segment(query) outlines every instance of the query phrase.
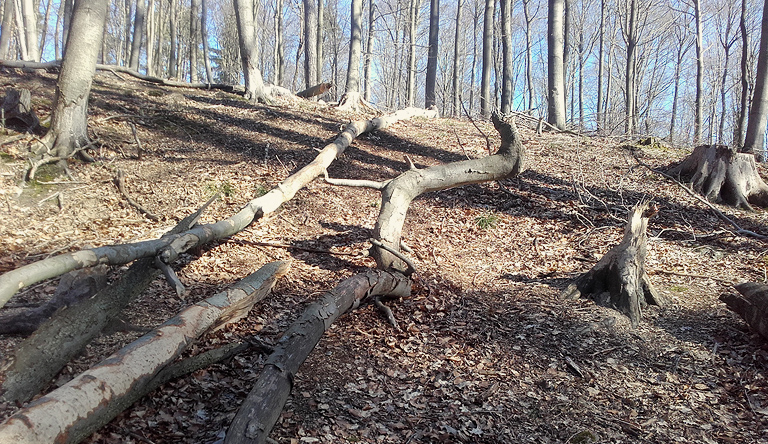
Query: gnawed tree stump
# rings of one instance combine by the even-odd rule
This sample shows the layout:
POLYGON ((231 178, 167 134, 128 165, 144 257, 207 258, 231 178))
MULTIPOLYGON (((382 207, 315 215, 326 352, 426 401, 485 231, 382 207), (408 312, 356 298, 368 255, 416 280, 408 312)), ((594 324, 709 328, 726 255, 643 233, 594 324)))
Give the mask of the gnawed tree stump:
POLYGON ((740 208, 751 209, 751 206, 768 207, 768 187, 759 175, 753 154, 739 153, 727 146, 719 145, 703 145, 695 148, 692 154, 684 159, 677 165, 668 170, 667 174, 680 177, 682 181, 690 183, 694 189, 712 202, 721 203, 740 208))
POLYGON ((284 334, 268 359, 256 383, 236 415, 226 435, 225 444, 264 443, 277 420, 293 386, 294 377, 300 366, 318 343, 323 333, 330 328, 333 322, 348 310, 356 308, 367 298, 379 295, 383 296, 406 297, 410 295, 411 283, 409 278, 397 272, 371 271, 356 275, 343 281, 317 301, 307 307, 303 313, 289 328, 284 334))
POLYGON ((729 293, 722 294, 719 299, 725 303, 729 309, 741 316, 750 327, 754 331, 760 334, 763 338, 768 339, 768 285, 751 282, 747 282, 734 286, 740 295, 729 293))
POLYGON ((618 310, 629 318, 633 327, 637 326, 641 317, 641 309, 650 304, 661 306, 668 304, 668 299, 656 291, 649 279, 644 265, 647 251, 647 238, 646 229, 649 218, 657 212, 657 207, 646 203, 635 207, 630 214, 630 219, 625 229, 625 233, 622 242, 615 246, 589 271, 580 276, 561 293, 561 298, 574 298, 585 297, 594 300, 597 304, 618 310))
POLYGON ((39 120, 31 106, 31 92, 27 89, 12 89, 7 92, 5 99, 0 107, 2 113, 3 125, 9 127, 16 128, 22 131, 33 131, 39 126, 39 120))
POLYGON ((274 284, 276 279, 287 271, 288 262, 273 262, 264 266, 229 289, 187 308, 161 326, 125 347, 96 366, 79 375, 67 384, 36 400, 0 425, 0 442, 21 444, 30 443, 74 443, 78 442, 109 421, 129 405, 125 400, 134 398, 135 393, 144 391, 160 372, 174 360, 198 337, 208 331, 244 316, 254 304, 266 296, 274 284))

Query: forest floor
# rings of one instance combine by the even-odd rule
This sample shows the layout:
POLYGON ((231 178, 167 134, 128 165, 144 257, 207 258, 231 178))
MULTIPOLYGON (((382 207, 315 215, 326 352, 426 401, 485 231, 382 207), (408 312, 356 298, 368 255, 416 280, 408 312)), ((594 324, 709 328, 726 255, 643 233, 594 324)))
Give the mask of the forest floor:
MULTIPOLYGON (((537 133, 520 125, 529 167, 518 178, 426 194, 415 201, 409 211, 403 238, 413 250, 418 272, 412 298, 388 302, 403 329, 397 332, 371 304, 343 316, 323 338, 296 376, 293 393, 270 437, 279 443, 340 442, 390 443, 445 442, 510 443, 666 442, 683 443, 767 443, 768 435, 768 345, 717 299, 743 281, 766 281, 767 243, 735 235, 710 209, 667 180, 637 164, 634 154, 654 168, 681 160, 689 151, 661 146, 626 148, 620 139, 537 133), (620 240, 629 210, 637 203, 652 198, 661 209, 650 222, 647 266, 653 283, 674 302, 668 307, 649 307, 635 330, 621 314, 586 300, 559 300, 558 293, 620 240)), ((317 101, 256 107, 223 92, 160 87, 98 73, 90 102, 90 125, 100 146, 92 152, 96 163, 69 162, 75 181, 40 171, 37 182, 21 184, 30 137, 0 147, 0 273, 52 255, 90 247, 156 238, 218 191, 224 195, 203 214, 203 223, 224 219, 313 159, 317 150, 335 137, 344 123, 367 116, 346 114, 317 101), (125 172, 127 192, 161 219, 153 222, 128 205, 113 183, 118 170, 125 172), (134 123, 143 148, 141 160, 129 124, 134 123)), ((184 256, 175 268, 189 292, 181 299, 160 279, 127 311, 124 320, 150 329, 185 307, 229 286, 271 260, 290 260, 290 271, 246 319, 202 338, 187 354, 194 354, 237 339, 273 344, 307 304, 348 276, 376 265, 364 253, 381 203, 377 191, 335 187, 317 179, 276 212, 230 238, 184 256), (292 248, 270 247, 263 243, 285 244, 292 248)), ((94 443, 211 443, 221 439, 267 357, 254 349, 226 362, 170 382, 138 402, 85 442, 94 443)), ((407 168, 406 154, 420 167, 487 155, 486 139, 469 120, 416 118, 358 139, 328 170, 332 177, 382 180, 394 177, 407 168)), ((103 335, 51 383, 53 389, 142 334, 134 332, 103 335)), ((55 75, 0 73, 0 92, 14 86, 30 88, 37 113, 44 119, 50 112, 55 75)), ((57 284, 54 280, 20 291, 0 313, 46 300, 57 284)), ((768 235, 768 214, 718 207, 744 228, 768 235)), ((22 337, 0 337, 0 357, 8 359, 22 337)), ((495 149, 500 139, 488 122, 477 122, 495 149)), ((16 406, 0 403, 0 420, 15 412, 16 406)))

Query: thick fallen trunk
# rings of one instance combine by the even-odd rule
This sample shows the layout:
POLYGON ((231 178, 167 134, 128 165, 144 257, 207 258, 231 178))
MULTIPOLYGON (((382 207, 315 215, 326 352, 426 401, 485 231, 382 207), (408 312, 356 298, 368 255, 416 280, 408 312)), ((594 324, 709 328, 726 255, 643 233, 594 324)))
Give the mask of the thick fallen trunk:
POLYGON ((284 334, 268 359, 256 383, 236 415, 228 431, 224 443, 229 444, 252 443, 264 443, 277 420, 292 389, 294 377, 300 366, 319 341, 323 333, 330 328, 333 322, 346 311, 357 307, 364 299, 379 295, 406 297, 410 295, 411 283, 410 279, 396 272, 370 271, 347 279, 309 306, 284 334))
POLYGON ((230 236, 240 231, 264 215, 273 212, 290 199, 302 188, 325 171, 330 164, 343 153, 353 140, 361 134, 385 128, 398 121, 416 116, 435 117, 437 112, 412 108, 408 108, 385 116, 365 121, 357 121, 349 123, 333 142, 326 146, 311 163, 287 178, 273 190, 266 194, 249 202, 241 211, 227 219, 211 224, 201 225, 184 233, 157 239, 130 244, 106 246, 57 256, 15 269, 0 276, 0 308, 17 292, 27 286, 65 273, 73 270, 102 264, 119 265, 125 264, 141 258, 156 256, 164 263, 169 264, 175 260, 179 254, 212 241, 230 236))
POLYGON ((691 183, 694 189, 712 202, 721 203, 740 208, 751 209, 751 206, 768 207, 768 188, 757 171, 754 154, 739 153, 726 146, 720 145, 702 145, 694 149, 693 153, 684 159, 681 163, 670 169, 666 173, 672 176, 679 176, 681 180, 691 183))
POLYGON ((615 246, 589 271, 580 276, 561 293, 561 297, 573 299, 581 297, 593 299, 597 304, 618 310, 629 318, 633 327, 637 326, 641 317, 641 310, 649 304, 661 306, 668 304, 668 299, 656 291, 649 278, 645 268, 645 261, 647 250, 647 238, 646 229, 649 218, 657 212, 657 207, 644 204, 636 207, 629 215, 630 219, 625 229, 623 240, 615 246))
MULTIPOLYGON (((4 401, 17 402, 25 402, 40 392, 62 368, 107 327, 113 324, 123 309, 149 286, 159 273, 152 258, 144 258, 133 263, 120 279, 81 303, 75 304, 57 312, 16 348, 13 358, 9 360, 0 392, 4 401)), ((193 226, 213 199, 211 199, 194 213, 184 218, 168 234, 173 234, 185 231, 193 226)))
POLYGON ((751 329, 760 334, 763 338, 768 339, 768 285, 750 282, 746 282, 735 286, 740 295, 729 293, 722 294, 719 299, 725 303, 729 309, 736 313, 744 319, 751 329))
MULTIPOLYGON (((463 185, 504 179, 518 175, 525 169, 525 152, 513 121, 504 121, 494 114, 492 120, 502 139, 499 151, 492 156, 440 165, 419 170, 414 167, 383 185, 381 210, 374 228, 374 237, 395 250, 399 250, 403 226, 408 208, 413 199, 426 192, 441 190, 463 185)), ((405 264, 392 253, 380 247, 374 247, 372 255, 375 259, 379 269, 390 269, 405 270, 405 264)))
POLYGON ((38 399, 0 425, 0 442, 21 444, 58 443, 76 443, 86 437, 118 414, 127 406, 125 401, 146 388, 160 371, 175 359, 198 337, 204 333, 246 315, 254 304, 265 297, 278 277, 285 273, 288 266, 287 262, 274 262, 264 266, 226 291, 217 294, 188 308, 153 331, 130 344, 95 367, 83 373, 65 385, 38 399))
POLYGON ((303 98, 309 98, 321 95, 328 91, 332 88, 333 84, 329 83, 321 83, 299 92, 295 95, 303 98))

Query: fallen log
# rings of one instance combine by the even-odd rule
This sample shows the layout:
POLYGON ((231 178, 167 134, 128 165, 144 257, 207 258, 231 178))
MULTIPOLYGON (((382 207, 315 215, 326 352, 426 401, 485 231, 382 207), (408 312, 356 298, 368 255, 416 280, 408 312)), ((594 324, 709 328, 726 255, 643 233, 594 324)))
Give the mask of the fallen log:
MULTIPOLYGON (((374 238, 393 249, 399 251, 403 226, 408 208, 413 199, 426 192, 442 190, 458 186, 504 179, 518 175, 525 169, 525 152, 513 120, 502 120, 499 115, 493 114, 492 120, 502 139, 501 145, 497 153, 488 157, 455 162, 418 170, 412 163, 410 169, 390 181, 378 182, 363 180, 340 180, 326 177, 326 181, 335 185, 364 187, 380 190, 382 194, 382 203, 379 215, 374 228, 374 238)), ((386 249, 375 245, 371 251, 379 269, 392 269, 403 271, 407 269, 407 265, 394 254, 386 249)))
POLYGON ((663 306, 669 303, 669 299, 657 292, 650 280, 645 268, 645 260, 647 252, 647 235, 646 231, 648 220, 658 211, 657 206, 646 203, 635 207, 629 216, 629 221, 626 226, 623 240, 606 253, 594 267, 580 276, 561 293, 560 298, 575 299, 581 297, 591 298, 599 305, 618 310, 628 317, 633 327, 637 326, 641 317, 641 309, 650 304, 663 306))
POLYGON ((333 83, 320 83, 297 93, 296 92, 296 96, 304 98, 309 98, 317 96, 323 94, 329 90, 333 87, 333 83))
POLYGON ((722 294, 719 299, 725 303, 730 310, 742 317, 752 330, 760 334, 763 338, 768 339, 768 285, 759 283, 747 282, 734 286, 740 295, 729 293, 722 294))
POLYGON ((752 206, 768 207, 768 187, 757 172, 754 154, 739 153, 727 146, 721 145, 703 145, 695 148, 693 152, 677 165, 667 170, 667 174, 674 177, 679 177, 682 181, 690 183, 694 189, 708 200, 715 203, 723 203, 737 208, 752 209, 752 206))
POLYGON ((290 199, 302 188, 324 172, 333 161, 342 154, 355 138, 364 133, 383 129, 401 120, 416 116, 433 117, 437 115, 436 111, 408 108, 391 114, 369 120, 355 121, 347 124, 335 140, 322 149, 313 161, 294 174, 288 177, 275 188, 266 194, 251 201, 236 214, 224 220, 212 224, 200 225, 183 233, 154 240, 144 241, 131 244, 113 245, 64 254, 33 263, 8 272, 0 276, 0 308, 17 292, 27 286, 65 273, 73 270, 102 264, 119 265, 125 264, 141 258, 157 256, 163 263, 170 264, 182 253, 215 240, 231 236, 265 215, 273 212, 290 199))
MULTIPOLYGON (((13 357, 5 363, 5 378, 0 389, 0 399, 9 402, 24 403, 42 391, 55 375, 89 343, 106 328, 114 323, 123 309, 149 286, 159 273, 154 263, 154 258, 145 258, 137 261, 115 282, 88 299, 58 311, 29 337, 20 343, 16 349, 13 357)), ((181 220, 168 234, 170 235, 188 230, 194 226, 204 210, 214 201, 216 195, 194 213, 181 220)))
POLYGON ((398 297, 410 296, 411 280, 398 272, 372 271, 356 275, 343 281, 317 301, 311 304, 283 335, 267 361, 256 383, 236 415, 225 437, 225 444, 256 443, 264 443, 278 418, 293 386, 294 377, 300 366, 318 343, 323 333, 328 330, 336 319, 347 311, 357 307, 368 298, 379 295, 398 297))
POLYGON ((96 366, 81 374, 67 384, 36 400, 0 425, 0 442, 21 444, 58 443, 77 443, 117 415, 128 405, 125 401, 144 389, 160 371, 179 356, 194 340, 207 331, 217 328, 245 316, 252 306, 267 295, 278 277, 286 272, 289 263, 282 261, 267 264, 227 290, 189 307, 156 329, 125 347, 96 366))

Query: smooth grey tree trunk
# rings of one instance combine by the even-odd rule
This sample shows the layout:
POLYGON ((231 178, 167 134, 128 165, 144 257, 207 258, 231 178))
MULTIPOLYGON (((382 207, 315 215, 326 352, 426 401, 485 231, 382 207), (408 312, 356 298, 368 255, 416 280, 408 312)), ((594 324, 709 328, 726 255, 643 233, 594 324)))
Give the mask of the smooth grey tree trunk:
POLYGON ((254 30, 253 0, 234 0, 238 31, 241 60, 245 82, 245 98, 251 102, 264 101, 267 99, 264 88, 262 75, 257 65, 258 61, 257 46, 254 30))
POLYGON ((564 52, 563 27, 563 18, 564 0, 549 0, 548 15, 548 122, 559 129, 564 130, 566 126, 565 107, 565 92, 563 50, 564 52))
POLYGON ((528 102, 527 105, 527 109, 532 110, 533 108, 534 94, 533 79, 532 56, 532 45, 531 26, 533 19, 530 12, 530 0, 523 0, 524 11, 524 15, 526 26, 525 32, 526 50, 526 65, 525 70, 528 102))
POLYGON ((625 133, 630 136, 635 132, 636 110, 636 99, 637 95, 636 90, 636 60, 637 38, 637 5, 636 0, 631 0, 629 6, 629 15, 625 35, 627 50, 625 74, 625 133))
POLYGON ((408 38, 409 46, 408 61, 407 84, 407 101, 406 99, 407 106, 414 106, 416 94, 416 84, 415 80, 416 74, 416 34, 419 5, 419 0, 410 0, 409 5, 409 21, 408 38))
POLYGON ((694 0, 694 11, 696 39, 696 87, 694 113, 694 131, 693 142, 694 146, 700 144, 702 140, 703 98, 703 77, 704 73, 703 60, 703 41, 701 15, 701 4, 700 0, 694 0))
POLYGON ((276 0, 274 21, 275 31, 274 58, 274 77, 273 82, 278 86, 282 86, 284 79, 284 49, 283 26, 283 0, 276 0))
POLYGON ((139 67, 139 62, 142 43, 144 24, 146 12, 146 5, 145 0, 137 0, 136 4, 131 51, 129 66, 132 69, 138 71, 139 67))
POLYGON ((38 16, 34 0, 21 0, 25 39, 27 44, 27 60, 30 61, 39 62, 40 60, 37 25, 38 21, 38 16))
POLYGON ((207 23, 208 9, 207 0, 201 0, 201 32, 204 64, 206 73, 207 83, 214 83, 210 55, 210 51, 208 37, 207 23))
POLYGON ((190 18, 189 25, 190 34, 189 39, 189 57, 190 83, 199 83, 198 69, 198 53, 200 37, 200 18, 201 0, 191 0, 190 18))
POLYGON ((757 66, 757 73, 751 109, 750 108, 748 123, 743 152, 755 154, 757 157, 762 158, 765 141, 766 122, 768 119, 768 9, 768 0, 766 0, 762 19, 760 47, 757 66))
POLYGON ((87 110, 88 98, 96 68, 97 57, 100 50, 104 24, 106 19, 108 0, 77 1, 74 8, 67 51, 63 61, 56 88, 50 128, 43 141, 55 156, 66 158, 79 146, 83 147, 88 144, 87 125, 87 110))
POLYGON ((501 105, 501 110, 504 114, 508 113, 512 110, 513 78, 513 64, 512 31, 511 23, 512 19, 512 0, 500 0, 501 10, 501 35, 503 59, 502 62, 502 82, 501 105))
POLYGON ((316 56, 317 40, 317 7, 316 0, 304 0, 304 64, 305 88, 310 88, 318 83, 316 76, 316 64, 317 60, 316 56))
POLYGON ((2 24, 0 30, 0 59, 4 59, 8 58, 8 53, 10 48, 10 44, 12 33, 12 25, 14 17, 14 11, 13 0, 5 0, 3 7, 3 15, 2 24))
POLYGON ((375 29, 375 5, 373 0, 369 0, 368 32, 367 36, 366 49, 364 64, 364 100, 369 103, 370 103, 373 88, 371 82, 372 77, 371 73, 372 67, 372 48, 375 29))
POLYGON ((178 55, 177 50, 178 43, 177 42, 177 12, 176 0, 170 0, 169 24, 170 42, 168 66, 168 74, 171 79, 176 79, 178 75, 177 70, 177 59, 178 55))
POLYGON ((324 23, 324 15, 325 13, 323 0, 318 0, 317 19, 316 57, 316 71, 315 84, 322 82, 323 77, 324 57, 323 45, 324 23))
POLYGON ((741 92, 737 118, 734 130, 734 144, 739 151, 743 151, 745 140, 745 129, 747 121, 747 113, 749 97, 748 65, 749 59, 749 41, 746 24, 747 4, 747 0, 742 0, 741 5, 741 11, 739 28, 742 44, 740 67, 740 80, 741 92))
POLYGON ((429 108, 436 105, 436 92, 437 72, 438 56, 439 34, 439 0, 430 0, 429 42, 427 65, 425 88, 425 108, 429 108))
POLYGON ((492 56, 493 52, 493 15, 495 0, 485 0, 483 35, 482 68, 481 79, 480 104, 481 114, 485 117, 490 116, 491 109, 491 102, 490 85, 491 73, 493 62, 492 56))
POLYGON ((351 0, 351 15, 350 26, 351 32, 349 49, 348 68, 344 96, 340 102, 339 107, 347 109, 357 109, 361 103, 360 90, 360 63, 362 32, 362 0, 351 0))
POLYGON ((463 0, 457 0, 457 8, 455 26, 454 48, 452 72, 452 115, 457 116, 461 114, 460 105, 460 94, 459 90, 460 86, 459 61, 460 55, 461 17, 463 6, 463 0))

